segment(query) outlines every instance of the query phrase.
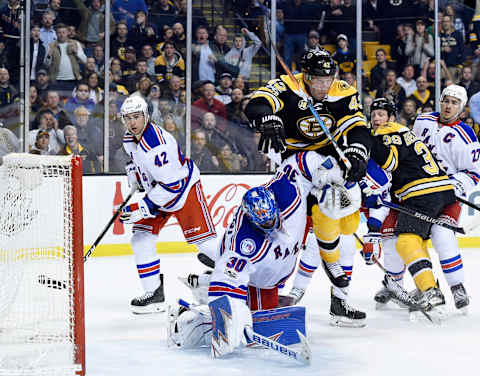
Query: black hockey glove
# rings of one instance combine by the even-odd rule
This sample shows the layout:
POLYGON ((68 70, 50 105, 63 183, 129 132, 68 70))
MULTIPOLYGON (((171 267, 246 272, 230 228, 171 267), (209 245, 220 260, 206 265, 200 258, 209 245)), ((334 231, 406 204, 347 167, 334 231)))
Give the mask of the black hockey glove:
POLYGON ((281 153, 285 151, 286 147, 285 134, 283 124, 281 118, 275 115, 265 115, 258 119, 254 121, 255 128, 261 135, 258 146, 258 150, 267 153, 272 148, 276 152, 281 153))
POLYGON ((363 145, 359 144, 351 144, 344 152, 345 156, 349 161, 351 165, 350 170, 347 170, 345 165, 341 162, 341 166, 345 173, 345 179, 349 182, 358 182, 366 175, 367 163, 369 158, 367 150, 363 145))

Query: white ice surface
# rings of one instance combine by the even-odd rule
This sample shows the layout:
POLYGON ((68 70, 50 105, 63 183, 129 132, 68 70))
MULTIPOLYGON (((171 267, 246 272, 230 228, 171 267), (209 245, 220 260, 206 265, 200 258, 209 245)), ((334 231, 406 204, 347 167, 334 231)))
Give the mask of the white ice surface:
MULTIPOLYGON (((358 329, 332 327, 328 325, 330 299, 328 282, 321 267, 315 274, 312 283, 302 301, 307 308, 308 336, 312 351, 312 365, 308 367, 298 365, 267 350, 242 349, 225 359, 211 359, 207 348, 187 352, 166 347, 166 314, 134 315, 129 312, 129 303, 132 297, 142 294, 133 257, 90 258, 85 267, 86 297, 86 344, 87 376, 157 376, 193 375, 224 376, 309 375, 356 376, 395 375, 410 376, 478 374, 480 330, 480 273, 480 249, 465 249, 463 255, 467 290, 472 298, 468 316, 460 315, 453 305, 451 293, 438 267, 438 261, 433 253, 436 274, 440 279, 440 285, 447 299, 447 306, 451 316, 439 327, 424 321, 411 322, 407 312, 394 307, 385 311, 376 311, 373 296, 380 286, 382 274, 376 266, 366 266, 357 255, 350 294, 350 304, 367 312, 367 327, 358 329)), ((161 255, 161 269, 165 276, 166 296, 169 303, 180 297, 191 300, 188 289, 177 280, 177 276, 204 270, 193 254, 161 255)), ((407 277, 406 286, 412 288, 411 278, 407 277)), ((284 291, 289 292, 290 283, 284 291)))

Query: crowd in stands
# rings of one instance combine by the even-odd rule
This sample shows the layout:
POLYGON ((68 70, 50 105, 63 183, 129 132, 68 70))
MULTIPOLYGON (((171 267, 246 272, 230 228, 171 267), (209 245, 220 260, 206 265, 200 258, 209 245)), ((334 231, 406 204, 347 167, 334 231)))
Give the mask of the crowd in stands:
MULTIPOLYGON (((186 67, 186 0, 111 0, 112 16, 106 20, 104 0, 33 0, 31 17, 29 118, 30 126, 29 142, 32 154, 78 154, 84 158, 84 173, 97 173, 103 170, 104 76, 109 74, 109 164, 111 172, 122 172, 127 158, 122 149, 123 126, 118 113, 127 95, 139 95, 147 100, 153 120, 175 135, 181 147, 185 148, 186 113, 185 71, 186 67), (107 21, 110 26, 110 59, 105 62, 104 27, 107 21)), ((269 162, 256 148, 258 135, 249 129, 243 110, 253 91, 267 80, 255 81, 251 76, 262 56, 266 62, 269 48, 261 48, 265 41, 265 21, 270 5, 267 0, 203 0, 213 8, 221 4, 223 9, 210 9, 223 17, 224 24, 207 23, 207 10, 193 6, 191 156, 203 172, 226 172, 269 171, 269 162)), ((433 0, 363 0, 363 52, 362 95, 366 116, 371 102, 376 97, 387 97, 396 101, 399 121, 411 127, 417 113, 435 110, 435 82, 433 0)), ((355 0, 283 0, 277 2, 276 44, 287 64, 295 71, 300 71, 299 57, 305 49, 327 48, 338 63, 340 78, 356 86, 356 51, 355 0)), ((460 2, 440 0, 441 77, 442 87, 454 82, 464 86, 471 100, 463 118, 477 130, 480 118, 480 18, 460 2)), ((3 140, 12 140, 8 149, 0 144, 0 156, 18 147, 19 112, 20 54, 20 0, 0 0, 0 120, 4 125, 0 134, 3 140)))

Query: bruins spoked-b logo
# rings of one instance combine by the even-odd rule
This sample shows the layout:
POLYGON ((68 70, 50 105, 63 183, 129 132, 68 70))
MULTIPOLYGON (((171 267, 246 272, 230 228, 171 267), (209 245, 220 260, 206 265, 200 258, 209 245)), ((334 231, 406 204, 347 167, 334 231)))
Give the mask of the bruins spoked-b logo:
MULTIPOLYGON (((297 127, 301 133, 301 134, 310 139, 316 139, 323 136, 324 133, 320 125, 317 121, 313 115, 311 115, 299 119, 297 122, 297 127)), ((319 114, 319 116, 322 120, 327 129, 331 129, 335 122, 333 117, 329 115, 325 114, 319 114)))

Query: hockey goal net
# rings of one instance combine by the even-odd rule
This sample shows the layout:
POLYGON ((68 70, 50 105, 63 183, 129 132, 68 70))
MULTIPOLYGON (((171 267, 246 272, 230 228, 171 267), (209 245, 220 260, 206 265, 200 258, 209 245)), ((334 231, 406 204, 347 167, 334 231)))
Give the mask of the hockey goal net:
POLYGON ((0 376, 17 376, 22 375, 37 376, 84 375, 85 364, 83 265, 82 194, 82 177, 81 160, 77 157, 65 156, 38 156, 27 154, 10 154, 4 158, 0 173, 0 376))

